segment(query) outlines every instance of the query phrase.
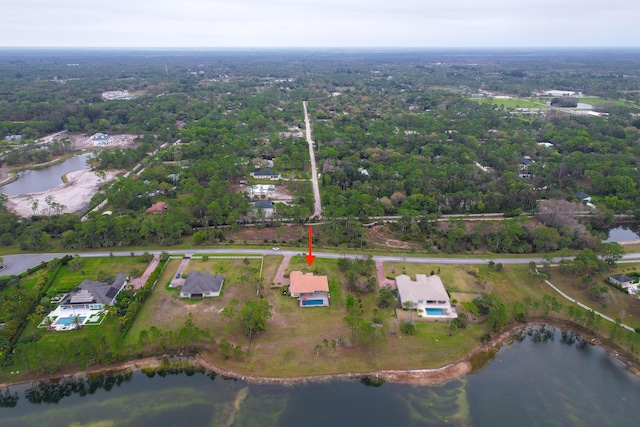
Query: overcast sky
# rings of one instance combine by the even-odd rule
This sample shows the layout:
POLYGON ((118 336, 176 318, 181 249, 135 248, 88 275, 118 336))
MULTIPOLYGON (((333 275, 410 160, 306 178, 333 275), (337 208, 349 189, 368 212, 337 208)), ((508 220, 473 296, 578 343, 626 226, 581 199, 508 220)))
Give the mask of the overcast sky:
POLYGON ((581 47, 640 47, 640 0, 291 0, 3 0, 0 10, 0 46, 113 47, 581 47))

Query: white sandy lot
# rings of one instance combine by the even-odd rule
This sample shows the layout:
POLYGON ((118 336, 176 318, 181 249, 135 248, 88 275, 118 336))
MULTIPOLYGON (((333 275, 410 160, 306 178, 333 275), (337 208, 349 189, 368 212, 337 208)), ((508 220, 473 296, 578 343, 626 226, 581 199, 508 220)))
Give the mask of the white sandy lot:
POLYGON ((34 213, 32 206, 34 200, 38 200, 38 206, 36 214, 47 214, 48 206, 45 199, 49 195, 53 196, 54 200, 65 207, 63 212, 82 213, 88 206, 91 198, 102 185, 115 179, 117 175, 117 171, 106 171, 104 179, 100 178, 95 172, 89 169, 84 169, 67 173, 68 182, 61 184, 50 190, 40 192, 8 196, 7 206, 9 210, 23 217, 31 217, 34 213))

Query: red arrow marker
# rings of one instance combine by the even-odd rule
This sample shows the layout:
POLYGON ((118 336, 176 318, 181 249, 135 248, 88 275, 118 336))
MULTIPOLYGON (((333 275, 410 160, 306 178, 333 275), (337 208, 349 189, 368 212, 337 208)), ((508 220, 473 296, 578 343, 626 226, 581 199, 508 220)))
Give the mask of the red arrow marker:
POLYGON ((305 255, 305 257, 309 266, 311 266, 316 256, 312 254, 312 226, 309 226, 309 251, 308 255, 305 255))

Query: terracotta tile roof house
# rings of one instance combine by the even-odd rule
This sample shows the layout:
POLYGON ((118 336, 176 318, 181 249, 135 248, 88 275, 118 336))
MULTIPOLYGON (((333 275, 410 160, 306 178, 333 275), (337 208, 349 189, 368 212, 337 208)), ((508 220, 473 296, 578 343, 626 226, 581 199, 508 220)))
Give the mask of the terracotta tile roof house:
POLYGON ((159 202, 152 204, 146 211, 147 214, 162 214, 166 210, 167 204, 166 202, 159 202))
POLYGON ((208 273, 202 273, 194 271, 189 274, 180 292, 180 298, 201 298, 219 296, 224 282, 224 278, 221 274, 212 275, 208 273))
POLYGON ((315 276, 311 273, 304 273, 300 271, 294 271, 290 273, 290 283, 289 290, 292 297, 299 298, 299 307, 310 307, 329 306, 330 300, 329 289, 327 276, 315 276))
POLYGON ((414 281, 408 276, 404 274, 396 277, 396 283, 401 303, 404 307, 406 303, 411 302, 413 306, 418 312, 420 316, 427 317, 433 316, 453 318, 457 317, 456 311, 451 305, 449 296, 439 276, 435 275, 428 276, 423 274, 416 274, 416 280, 414 281))
POLYGON ((110 284, 102 282, 89 280, 85 280, 78 286, 68 293, 68 294, 60 304, 61 307, 74 308, 100 309, 107 305, 113 305, 119 292, 123 289, 127 281, 128 276, 120 272, 110 284))

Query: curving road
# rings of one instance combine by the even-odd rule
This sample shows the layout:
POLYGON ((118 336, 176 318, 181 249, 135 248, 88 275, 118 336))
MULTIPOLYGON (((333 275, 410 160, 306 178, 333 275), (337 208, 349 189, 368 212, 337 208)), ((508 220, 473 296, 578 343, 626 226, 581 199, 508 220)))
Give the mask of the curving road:
POLYGON ((312 176, 311 180, 314 197, 314 212, 312 216, 318 219, 322 218, 322 209, 321 202, 318 179, 317 169, 311 134, 311 128, 307 108, 307 102, 303 101, 304 114, 305 118, 305 127, 306 137, 309 147, 309 152, 312 171, 312 176))

